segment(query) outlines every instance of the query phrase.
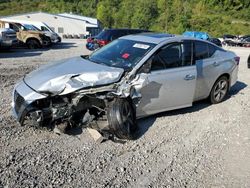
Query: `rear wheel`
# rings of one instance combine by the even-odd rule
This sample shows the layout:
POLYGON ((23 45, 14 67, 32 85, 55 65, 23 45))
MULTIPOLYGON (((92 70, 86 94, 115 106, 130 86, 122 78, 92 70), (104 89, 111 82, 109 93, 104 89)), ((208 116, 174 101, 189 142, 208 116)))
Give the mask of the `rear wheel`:
POLYGON ((225 98, 228 92, 229 88, 229 82, 227 77, 225 76, 223 76, 219 78, 214 85, 211 91, 210 96, 210 101, 212 104, 216 104, 222 102, 225 98))
POLYGON ((124 139, 132 139, 134 138, 134 134, 136 130, 137 126, 136 125, 136 117, 135 112, 129 100, 125 99, 120 99, 118 98, 111 102, 110 106, 109 106, 107 114, 110 128, 113 133, 119 138, 124 139))
POLYGON ((41 48, 41 46, 40 42, 36 39, 29 39, 26 43, 28 48, 30 49, 34 49, 41 48))

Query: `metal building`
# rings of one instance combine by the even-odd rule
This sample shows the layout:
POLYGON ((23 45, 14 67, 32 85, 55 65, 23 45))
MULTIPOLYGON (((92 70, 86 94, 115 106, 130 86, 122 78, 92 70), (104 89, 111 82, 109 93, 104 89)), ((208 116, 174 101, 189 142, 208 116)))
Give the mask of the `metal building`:
POLYGON ((64 35, 72 35, 72 36, 76 35, 82 38, 84 36, 91 35, 95 35, 97 30, 99 32, 101 28, 99 21, 95 18, 91 18, 87 17, 64 13, 62 14, 53 14, 42 12, 30 12, 32 13, 27 13, 2 17, 0 19, 4 19, 13 20, 14 23, 16 19, 17 20, 21 20, 34 21, 43 22, 47 24, 48 26, 62 37, 64 35))
POLYGON ((57 14, 59 15, 72 18, 76 19, 80 19, 81 20, 86 21, 86 31, 87 31, 92 35, 96 35, 100 32, 102 28, 101 24, 99 20, 95 18, 83 16, 70 13, 60 13, 62 14, 57 14))

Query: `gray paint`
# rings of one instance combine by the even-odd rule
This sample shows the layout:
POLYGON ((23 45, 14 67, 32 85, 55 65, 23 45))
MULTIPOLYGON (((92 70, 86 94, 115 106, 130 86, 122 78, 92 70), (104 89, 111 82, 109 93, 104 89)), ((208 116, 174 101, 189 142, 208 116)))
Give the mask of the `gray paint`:
MULTIPOLYGON (((82 93, 87 93, 94 88, 86 89, 86 87, 97 87, 101 85, 116 83, 115 91, 108 90, 119 97, 126 97, 130 96, 135 102, 137 109, 137 118, 160 112, 184 107, 191 106, 194 101, 206 98, 209 94, 214 83, 222 74, 226 73, 230 75, 230 79, 231 87, 237 80, 238 67, 234 59, 237 56, 231 52, 217 51, 213 57, 196 62, 196 65, 191 66, 168 69, 137 74, 138 69, 154 54, 156 50, 169 43, 174 42, 179 42, 185 39, 196 40, 191 38, 181 37, 154 38, 149 36, 139 35, 122 37, 121 38, 145 42, 149 42, 157 44, 134 68, 133 70, 121 78, 123 71, 122 69, 114 68, 93 63, 78 57, 57 63, 48 65, 37 70, 25 77, 25 81, 30 87, 39 92, 48 91, 61 94, 61 95, 73 92, 82 88, 82 93)), ((22 91, 25 83, 21 82, 15 89, 28 100, 30 94, 34 100, 36 96, 33 91, 29 93, 22 91)), ((40 94, 38 98, 42 96, 40 94)))

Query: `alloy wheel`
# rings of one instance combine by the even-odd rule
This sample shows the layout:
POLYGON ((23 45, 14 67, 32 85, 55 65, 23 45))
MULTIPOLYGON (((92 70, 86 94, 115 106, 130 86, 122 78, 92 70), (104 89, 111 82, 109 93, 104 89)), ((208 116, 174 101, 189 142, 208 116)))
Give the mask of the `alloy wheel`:
POLYGON ((218 102, 222 101, 226 94, 228 89, 228 82, 225 80, 220 80, 215 87, 214 92, 214 99, 218 102))

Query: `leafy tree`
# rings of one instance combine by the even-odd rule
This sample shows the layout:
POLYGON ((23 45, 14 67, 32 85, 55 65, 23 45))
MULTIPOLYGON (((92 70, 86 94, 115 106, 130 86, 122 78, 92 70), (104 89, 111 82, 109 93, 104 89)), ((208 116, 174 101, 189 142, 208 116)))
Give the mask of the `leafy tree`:
POLYGON ((86 16, 97 17, 102 23, 103 27, 126 28, 138 28, 149 29, 155 31, 180 34, 186 30, 192 30, 205 31, 214 36, 219 36, 225 33, 238 34, 250 34, 250 0, 56 0, 0 0, 0 17, 2 16, 35 11, 44 11, 52 13, 70 12, 86 16))

